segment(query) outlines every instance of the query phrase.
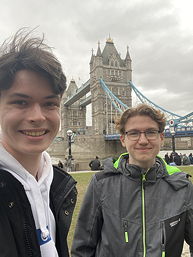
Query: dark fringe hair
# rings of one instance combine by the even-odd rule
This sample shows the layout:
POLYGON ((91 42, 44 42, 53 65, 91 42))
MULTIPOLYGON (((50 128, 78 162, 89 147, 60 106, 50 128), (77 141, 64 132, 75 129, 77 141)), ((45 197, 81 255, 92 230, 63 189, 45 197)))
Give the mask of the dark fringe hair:
POLYGON ((30 70, 39 73, 48 78, 52 86, 54 93, 62 95, 66 88, 66 78, 62 70, 61 64, 52 52, 52 48, 44 43, 44 34, 41 39, 40 37, 33 37, 32 33, 34 32, 34 29, 29 31, 27 28, 20 28, 13 37, 4 41, 0 48, 0 90, 4 90, 10 88, 14 80, 15 75, 18 71, 23 70, 30 70))

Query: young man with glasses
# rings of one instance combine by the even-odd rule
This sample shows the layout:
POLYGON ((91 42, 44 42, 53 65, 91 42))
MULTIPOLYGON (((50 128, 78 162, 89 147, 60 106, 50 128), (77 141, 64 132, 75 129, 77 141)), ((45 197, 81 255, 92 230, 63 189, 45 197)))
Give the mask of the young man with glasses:
POLYGON ((182 172, 176 167, 167 165, 165 161, 158 155, 164 136, 165 119, 163 113, 145 104, 141 104, 135 108, 128 109, 123 114, 117 124, 120 134, 120 139, 123 146, 127 148, 127 153, 121 155, 117 161, 113 163, 110 159, 104 164, 104 171, 95 174, 88 188, 80 213, 75 233, 72 251, 72 257, 147 257, 180 257, 182 252, 184 240, 188 243, 190 247, 191 257, 193 256, 193 185, 188 179, 186 174, 182 172))

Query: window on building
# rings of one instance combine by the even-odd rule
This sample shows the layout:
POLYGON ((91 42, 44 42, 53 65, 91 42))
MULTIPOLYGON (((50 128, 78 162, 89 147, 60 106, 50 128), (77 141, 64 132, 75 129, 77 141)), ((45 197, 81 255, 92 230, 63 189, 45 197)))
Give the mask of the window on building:
POLYGON ((73 126, 77 126, 77 120, 74 120, 73 122, 73 126))
POLYGON ((77 115, 77 110, 73 110, 73 116, 76 117, 77 115))

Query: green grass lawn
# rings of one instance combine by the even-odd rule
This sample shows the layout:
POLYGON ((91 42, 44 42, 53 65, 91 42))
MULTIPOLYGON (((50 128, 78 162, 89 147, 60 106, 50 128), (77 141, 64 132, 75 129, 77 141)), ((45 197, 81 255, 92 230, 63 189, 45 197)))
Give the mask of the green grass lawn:
POLYGON ((70 229, 68 236, 68 240, 69 250, 71 247, 72 241, 75 228, 78 215, 83 198, 88 185, 91 178, 94 173, 95 172, 91 172, 87 173, 73 173, 71 174, 73 177, 77 182, 77 187, 78 193, 76 206, 74 212, 72 219, 72 221, 70 229))
MULTIPOLYGON (((68 237, 69 249, 71 248, 72 241, 73 235, 75 228, 78 215, 81 204, 86 190, 92 175, 94 174, 94 172, 90 172, 88 173, 73 173, 71 174, 76 181, 77 181, 77 186, 78 194, 77 203, 74 212, 72 220, 72 222, 68 237)), ((192 175, 191 179, 193 183, 193 166, 180 166, 179 168, 183 171, 184 171, 192 175)))

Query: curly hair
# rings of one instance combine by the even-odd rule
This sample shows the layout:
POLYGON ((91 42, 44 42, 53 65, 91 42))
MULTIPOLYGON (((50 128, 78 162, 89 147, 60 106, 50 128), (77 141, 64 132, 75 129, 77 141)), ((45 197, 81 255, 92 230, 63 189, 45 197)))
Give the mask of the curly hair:
POLYGON ((51 48, 44 43, 44 35, 40 38, 31 36, 33 30, 29 31, 25 28, 21 28, 23 29, 18 30, 14 36, 10 39, 4 41, 4 42, 0 47, 0 90, 5 90, 10 88, 14 80, 16 73, 21 70, 30 70, 39 73, 48 79, 52 86, 53 91, 57 94, 62 96, 66 88, 66 78, 62 70, 61 64, 54 55, 51 48))
POLYGON ((116 128, 119 132, 121 135, 125 134, 125 126, 129 118, 136 116, 148 116, 158 124, 159 130, 162 133, 164 130, 166 123, 166 119, 164 113, 146 104, 141 104, 136 107, 131 108, 126 110, 122 115, 121 118, 116 121, 116 128))

